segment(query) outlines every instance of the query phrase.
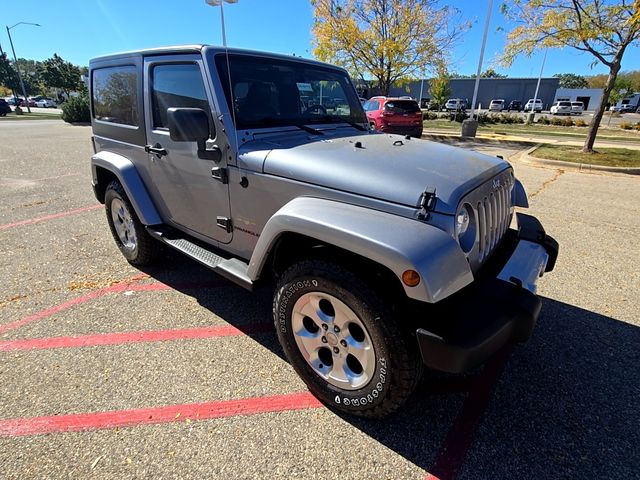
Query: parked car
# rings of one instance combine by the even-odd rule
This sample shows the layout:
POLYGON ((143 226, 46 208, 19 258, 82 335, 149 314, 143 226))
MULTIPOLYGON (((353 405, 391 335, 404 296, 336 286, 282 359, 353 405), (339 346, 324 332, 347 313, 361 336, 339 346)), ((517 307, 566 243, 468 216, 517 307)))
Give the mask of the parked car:
POLYGON ((636 106, 631 104, 621 104, 619 109, 620 113, 634 113, 636 109, 636 106))
POLYGON ((571 102, 571 113, 576 115, 580 115, 584 113, 584 105, 582 102, 574 101, 575 102, 571 102))
POLYGON ((20 106, 23 107, 27 107, 27 105, 30 107, 36 107, 36 103, 34 100, 30 99, 29 98, 26 102, 23 98, 20 103, 20 106))
MULTIPOLYGON (((535 293, 537 279, 554 268, 559 247, 536 218, 513 209, 528 206, 526 193, 509 163, 503 159, 438 143, 371 131, 347 70, 307 59, 201 45, 143 50, 92 59, 89 69, 94 154, 90 158, 93 190, 98 201, 105 205, 106 219, 118 249, 133 266, 144 266, 158 259, 163 246, 174 249, 249 290, 274 283, 272 312, 277 338, 294 370, 318 399, 342 413, 380 418, 401 407, 419 382, 423 366, 455 374, 479 367, 510 343, 527 341, 534 329, 543 302, 535 293), (333 91, 348 103, 349 113, 329 115, 321 104, 303 110, 296 85, 333 91), (117 78, 120 95, 104 95, 117 78), (234 92, 246 99, 238 109, 234 92), (514 219, 518 229, 508 228, 514 219)), ((380 98, 395 117, 417 117, 417 101, 380 98)), ((168 315, 175 306, 163 305, 168 315)))
POLYGON ((448 100, 445 105, 445 110, 449 112, 455 111, 458 112, 464 112, 467 108, 467 104, 466 100, 457 98, 453 98, 448 100))
POLYGON ((444 107, 440 104, 432 100, 428 102, 427 106, 427 110, 432 111, 441 111, 443 108, 444 107))
POLYGON ((6 101, 9 105, 14 106, 20 105, 20 104, 23 100, 22 98, 18 97, 9 97, 5 98, 6 101))
POLYGON ((364 107, 371 129, 384 132, 410 135, 417 138, 421 137, 423 130, 423 119, 422 112, 416 100, 378 96, 370 99, 364 106, 364 107))
POLYGON ((423 109, 428 109, 428 106, 430 102, 430 98, 421 98, 420 103, 420 108, 423 109))
POLYGON ((6 116, 7 114, 12 112, 11 108, 7 101, 4 99, 0 99, 0 116, 6 116))
POLYGON ((522 111, 522 102, 517 100, 512 100, 509 104, 507 108, 508 113, 509 112, 514 111, 518 111, 518 112, 522 111))
POLYGON ((543 106, 542 100, 537 98, 534 102, 534 99, 529 99, 525 105, 524 107, 524 111, 532 111, 532 110, 539 113, 542 112, 543 106))
POLYGON ((570 101, 559 101, 550 107, 550 111, 551 115, 562 115, 560 114, 570 115, 572 112, 572 105, 570 101))
POLYGON ((609 111, 614 112, 620 112, 620 109, 621 107, 617 105, 612 105, 609 107, 609 111))
POLYGON ((640 113, 640 106, 639 106, 636 111, 636 113, 640 113))
POLYGON ((489 105, 489 111, 494 111, 501 112, 505 107, 505 100, 503 99, 492 99, 489 105))
POLYGON ((46 98, 42 97, 44 98, 35 99, 35 106, 42 108, 53 108, 57 107, 57 103, 53 100, 49 98, 46 98))

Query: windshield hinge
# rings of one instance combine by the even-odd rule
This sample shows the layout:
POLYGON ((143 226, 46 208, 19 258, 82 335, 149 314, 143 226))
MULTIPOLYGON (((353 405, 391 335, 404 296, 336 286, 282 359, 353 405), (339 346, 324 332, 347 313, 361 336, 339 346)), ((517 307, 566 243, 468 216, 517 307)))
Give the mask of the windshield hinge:
POLYGON ((430 214, 429 212, 435 208, 436 200, 437 200, 435 187, 427 187, 420 197, 419 202, 421 209, 418 213, 418 219, 423 220, 429 220, 430 214))

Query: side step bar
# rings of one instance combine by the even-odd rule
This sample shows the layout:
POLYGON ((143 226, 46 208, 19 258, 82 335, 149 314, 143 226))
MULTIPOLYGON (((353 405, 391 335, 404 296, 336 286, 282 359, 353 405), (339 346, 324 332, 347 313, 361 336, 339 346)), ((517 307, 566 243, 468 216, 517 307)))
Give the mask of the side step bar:
POLYGON ((152 227, 148 225, 147 230, 151 236, 169 246, 179 251, 226 278, 250 291, 253 289, 253 283, 247 274, 248 264, 236 258, 225 258, 204 247, 197 244, 185 238, 180 238, 181 232, 156 226, 152 227))

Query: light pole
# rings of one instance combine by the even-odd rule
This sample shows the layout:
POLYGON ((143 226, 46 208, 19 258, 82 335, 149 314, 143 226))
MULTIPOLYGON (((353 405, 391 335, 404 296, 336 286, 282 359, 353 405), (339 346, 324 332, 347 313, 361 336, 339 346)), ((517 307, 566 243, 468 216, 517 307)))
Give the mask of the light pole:
POLYGON ((227 45, 226 40, 226 36, 224 16, 224 8, 223 6, 224 2, 231 3, 237 3, 238 0, 205 0, 205 3, 211 6, 220 6, 221 10, 222 35, 223 42, 223 46, 226 47, 227 45))
POLYGON ((7 26, 6 28, 10 42, 11 48, 13 53, 16 70, 18 74, 19 79, 22 91, 27 108, 28 113, 31 113, 26 92, 23 81, 17 61, 15 50, 10 33, 10 30, 15 27, 22 24, 37 26, 39 27, 40 25, 36 23, 24 22, 18 22, 18 23, 10 27, 7 26))
POLYGON ((477 98, 485 48, 492 8, 493 0, 489 0, 486 20, 484 30, 476 78, 474 86, 474 91, 472 101, 470 118, 468 120, 464 120, 462 124, 462 136, 466 136, 475 137, 477 129, 478 123, 474 118, 475 110, 475 105, 477 98))
POLYGON ((533 100, 532 109, 530 114, 527 119, 527 124, 531 124, 534 122, 535 114, 535 108, 537 97, 538 99, 539 88, 544 67, 546 60, 547 53, 548 49, 545 49, 542 63, 538 79, 537 81, 536 88, 533 100))

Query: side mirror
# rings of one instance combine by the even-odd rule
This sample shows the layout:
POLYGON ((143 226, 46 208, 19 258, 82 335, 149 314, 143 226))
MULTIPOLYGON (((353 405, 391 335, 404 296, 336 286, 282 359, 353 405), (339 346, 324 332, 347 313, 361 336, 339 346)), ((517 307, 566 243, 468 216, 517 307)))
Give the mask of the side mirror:
POLYGON ((210 135, 209 117, 204 110, 197 108, 175 107, 167 108, 167 123, 171 140, 181 142, 197 142, 198 158, 206 160, 220 161, 222 157, 221 150, 216 146, 208 148, 205 146, 210 135))
POLYGON ((180 108, 172 107, 167 110, 167 121, 171 140, 175 141, 184 142, 205 140, 209 138, 210 129, 209 126, 209 119, 207 115, 202 109, 196 108, 180 108))

